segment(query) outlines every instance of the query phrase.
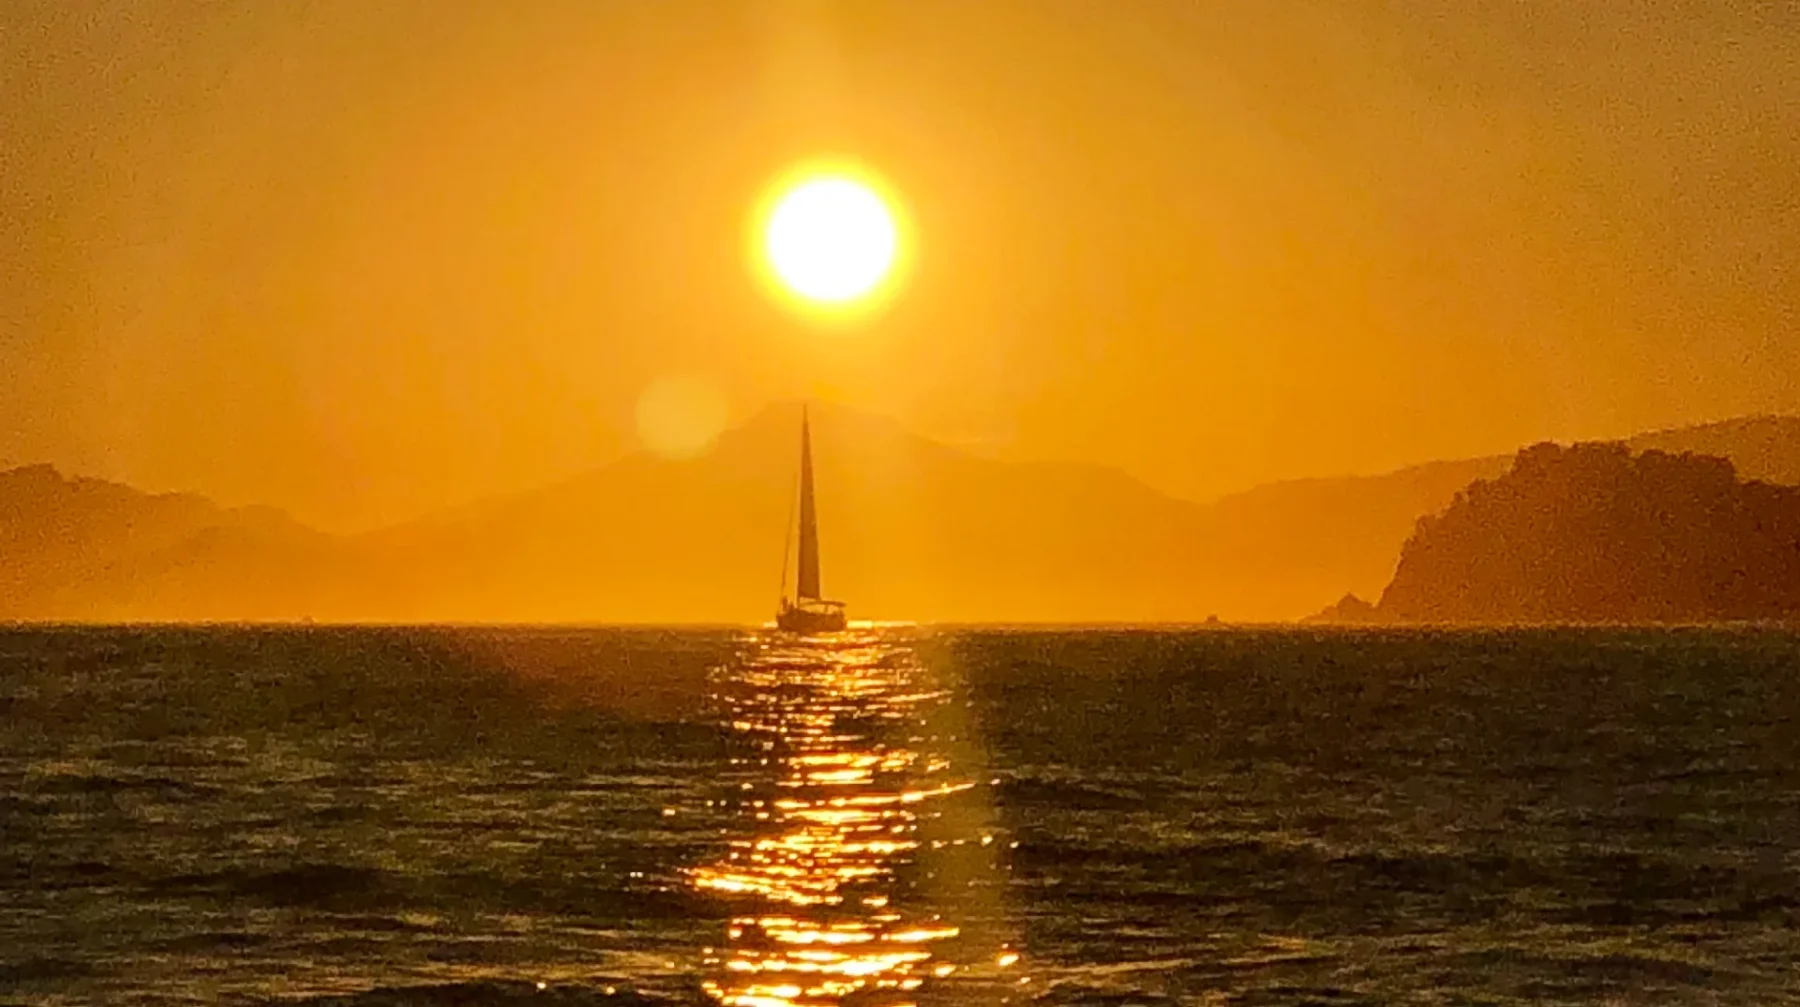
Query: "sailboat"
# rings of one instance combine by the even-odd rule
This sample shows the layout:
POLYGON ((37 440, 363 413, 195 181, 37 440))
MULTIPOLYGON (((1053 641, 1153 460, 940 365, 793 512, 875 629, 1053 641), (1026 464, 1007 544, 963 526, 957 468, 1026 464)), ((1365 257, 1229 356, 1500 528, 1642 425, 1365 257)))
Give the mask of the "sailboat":
POLYGON ((823 599, 820 584, 820 562, 808 415, 803 405, 801 430, 800 457, 798 569, 793 597, 787 596, 785 573, 777 625, 781 630, 800 633, 821 633, 841 631, 846 627, 845 605, 841 602, 823 599))

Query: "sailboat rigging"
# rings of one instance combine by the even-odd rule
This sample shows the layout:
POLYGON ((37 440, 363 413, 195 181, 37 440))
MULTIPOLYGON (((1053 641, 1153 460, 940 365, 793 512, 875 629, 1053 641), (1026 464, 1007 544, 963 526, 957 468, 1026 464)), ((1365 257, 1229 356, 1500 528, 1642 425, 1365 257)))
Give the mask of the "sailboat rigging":
POLYGON ((777 618, 777 626, 783 630, 802 633, 836 632, 846 628, 845 604, 822 598, 820 562, 809 418, 803 405, 801 428, 797 573, 793 598, 787 597, 784 572, 783 596, 777 618))

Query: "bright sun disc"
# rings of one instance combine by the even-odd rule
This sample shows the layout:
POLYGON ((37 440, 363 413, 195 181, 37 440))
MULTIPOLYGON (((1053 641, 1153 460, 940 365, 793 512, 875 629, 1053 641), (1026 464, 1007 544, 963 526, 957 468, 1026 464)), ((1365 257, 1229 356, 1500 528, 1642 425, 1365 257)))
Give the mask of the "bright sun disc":
POLYGON ((807 177, 780 194, 768 218, 764 236, 764 249, 770 269, 787 289, 806 300, 826 305, 845 305, 874 291, 893 270, 899 249, 899 231, 888 205, 873 188, 853 178, 837 175, 807 177))

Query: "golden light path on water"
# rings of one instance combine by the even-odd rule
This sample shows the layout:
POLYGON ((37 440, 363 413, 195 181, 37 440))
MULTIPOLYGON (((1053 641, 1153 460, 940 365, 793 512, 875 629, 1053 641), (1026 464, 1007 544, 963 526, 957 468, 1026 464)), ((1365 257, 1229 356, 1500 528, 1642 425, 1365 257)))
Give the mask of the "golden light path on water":
POLYGON ((967 1003, 972 995, 998 1004, 1030 979, 1017 974, 1018 954, 996 924, 1003 878, 995 856, 1000 839, 978 782, 959 774, 956 714, 961 708, 921 665, 910 646, 887 630, 855 631, 806 639, 771 633, 751 638, 739 663, 719 673, 713 695, 741 746, 728 803, 740 822, 724 858, 689 872, 694 888, 731 902, 734 908, 725 946, 707 961, 706 993, 727 1007, 818 1007, 841 1004, 898 1007, 920 1003, 937 986, 959 981, 954 1002, 967 1003))

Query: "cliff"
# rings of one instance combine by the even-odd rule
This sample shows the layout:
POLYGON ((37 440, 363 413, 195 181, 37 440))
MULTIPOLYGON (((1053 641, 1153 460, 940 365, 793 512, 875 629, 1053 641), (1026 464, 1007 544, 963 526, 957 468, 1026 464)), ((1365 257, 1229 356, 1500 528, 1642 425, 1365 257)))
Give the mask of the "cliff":
POLYGON ((1544 443, 1521 452, 1505 476, 1473 483, 1440 515, 1423 519, 1402 550, 1399 565, 1377 608, 1382 621, 1405 623, 1653 623, 1784 619, 1800 616, 1800 489, 1740 480, 1730 460, 1650 450, 1636 456, 1624 445, 1587 444, 1564 448, 1544 443))

